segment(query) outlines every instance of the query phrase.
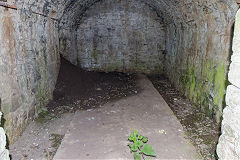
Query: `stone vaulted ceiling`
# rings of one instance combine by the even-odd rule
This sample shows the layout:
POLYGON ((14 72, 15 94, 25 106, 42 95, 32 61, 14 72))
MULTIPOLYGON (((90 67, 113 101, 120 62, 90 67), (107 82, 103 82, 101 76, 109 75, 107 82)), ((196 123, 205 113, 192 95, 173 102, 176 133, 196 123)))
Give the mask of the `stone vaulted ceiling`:
MULTIPOLYGON (((143 2, 148 4, 167 22, 165 23, 172 22, 176 23, 191 24, 189 25, 195 24, 195 22, 205 18, 205 17, 214 12, 215 15, 219 15, 219 19, 224 20, 220 17, 234 17, 230 14, 236 14, 232 11, 236 11, 237 5, 236 1, 239 2, 239 0, 226 0, 222 1, 214 0, 208 1, 210 0, 139 0, 139 2, 143 2), (225 7, 228 6, 228 8, 225 7)), ((15 5, 21 10, 28 10, 32 11, 53 17, 61 20, 61 22, 64 26, 64 24, 72 25, 76 24, 84 13, 88 8, 99 0, 36 0, 38 1, 32 0, 26 0, 22 1, 18 0, 7 2, 15 5)))

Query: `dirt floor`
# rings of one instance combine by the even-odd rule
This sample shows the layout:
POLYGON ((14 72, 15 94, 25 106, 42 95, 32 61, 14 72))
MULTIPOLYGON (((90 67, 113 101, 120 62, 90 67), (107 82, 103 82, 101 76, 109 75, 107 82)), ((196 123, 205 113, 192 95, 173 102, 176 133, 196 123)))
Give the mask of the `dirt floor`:
POLYGON ((201 112, 198 108, 191 104, 189 100, 174 88, 169 81, 165 76, 161 75, 162 76, 153 76, 149 77, 156 88, 163 97, 182 124, 187 135, 190 139, 193 144, 197 147, 198 151, 203 157, 205 159, 212 160, 217 159, 216 148, 220 132, 220 125, 215 122, 205 114, 201 112))
MULTIPOLYGON (((16 143, 10 146, 10 152, 13 160, 38 159, 52 159, 61 143, 64 136, 68 131, 66 128, 72 120, 76 111, 81 111, 89 112, 104 105, 139 93, 142 90, 136 86, 136 76, 131 74, 113 73, 85 72, 67 62, 63 58, 59 76, 54 94, 54 99, 45 107, 39 109, 39 118, 28 126, 26 130, 16 143)), ((219 131, 218 133, 219 126, 210 119, 193 107, 190 102, 175 90, 170 84, 168 80, 162 77, 150 77, 155 86, 179 119, 192 142, 197 146, 198 152, 202 154, 205 159, 215 159, 215 149, 219 131)))
MULTIPOLYGON (((145 75, 137 75, 137 86, 142 89, 138 94, 126 97, 113 102, 108 103, 99 108, 89 111, 80 111, 76 112, 68 127, 68 132, 66 133, 61 145, 56 154, 53 160, 64 160, 68 159, 75 160, 122 160, 127 160, 134 159, 133 153, 131 153, 128 144, 128 137, 136 128, 140 134, 148 137, 148 145, 152 146, 155 152, 157 157, 148 157, 152 160, 163 159, 186 159, 191 160, 201 159, 195 148, 186 137, 184 133, 183 128, 179 121, 162 97, 154 87, 150 80, 145 75)), ((144 156, 143 156, 142 160, 148 159, 144 156)))
POLYGON ((124 97, 135 94, 138 92, 135 82, 135 76, 130 74, 126 74, 115 72, 110 73, 92 72, 85 71, 78 68, 62 58, 61 61, 62 65, 61 66, 56 88, 54 92, 54 99, 49 103, 47 107, 50 111, 55 113, 70 112, 74 112, 79 109, 86 110, 90 108, 94 108, 104 104, 110 101, 117 100, 124 97))
POLYGON ((139 91, 135 84, 136 80, 134 75, 118 73, 109 73, 89 72, 81 70, 64 59, 61 59, 61 66, 56 88, 54 92, 54 99, 45 107, 39 109, 39 117, 27 127, 23 134, 16 143, 10 146, 10 153, 13 160, 42 159, 52 159, 58 148, 61 143, 61 141, 67 130, 66 127, 70 123, 75 112, 81 110, 91 111, 96 108, 98 108, 107 103, 121 99, 138 93, 139 91))

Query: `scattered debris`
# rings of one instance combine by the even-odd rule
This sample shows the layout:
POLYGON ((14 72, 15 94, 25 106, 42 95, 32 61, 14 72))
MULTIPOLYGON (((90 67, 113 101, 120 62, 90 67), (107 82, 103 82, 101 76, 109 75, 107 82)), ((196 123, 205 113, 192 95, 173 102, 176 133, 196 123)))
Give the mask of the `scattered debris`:
POLYGON ((44 153, 46 158, 49 160, 53 159, 55 154, 56 154, 58 148, 59 148, 64 137, 64 135, 55 134, 51 134, 49 137, 49 139, 51 142, 51 147, 50 147, 46 149, 45 149, 44 153))
POLYGON ((102 105, 114 100, 116 100, 139 93, 139 89, 137 88, 135 83, 136 79, 136 76, 132 74, 127 74, 115 72, 110 73, 94 72, 90 72, 82 70, 71 64, 67 60, 62 59, 62 64, 60 70, 59 76, 54 94, 54 99, 49 103, 47 107, 49 112, 56 114, 56 115, 64 113, 69 112, 73 113, 78 110, 86 110, 91 112, 93 108, 98 108, 102 105))
POLYGON ((165 130, 159 130, 159 134, 165 134, 166 135, 167 134, 165 130))
POLYGON ((94 110, 93 109, 89 109, 86 111, 90 112, 94 110))
POLYGON ((183 126, 185 132, 186 132, 187 136, 191 141, 197 148, 199 153, 203 156, 204 159, 213 160, 217 159, 217 156, 215 152, 218 139, 220 132, 220 128, 219 124, 215 123, 212 119, 207 116, 191 104, 190 101, 174 88, 171 84, 168 79, 163 76, 151 76, 153 77, 149 77, 152 81, 155 87, 163 97, 175 114, 180 121, 183 126))
POLYGON ((48 120, 46 119, 45 118, 44 123, 39 123, 38 121, 34 121, 28 125, 25 131, 24 131, 22 136, 13 144, 9 146, 11 156, 13 160, 27 160, 34 159, 32 160, 42 159, 51 160, 55 154, 59 146, 64 135, 68 130, 68 127, 66 127, 69 123, 73 117, 73 113, 68 113, 64 114, 60 117, 48 120))
POLYGON ((87 120, 92 121, 90 120, 95 120, 95 117, 88 117, 87 120))
MULTIPOLYGON (((140 92, 135 83, 135 75, 130 74, 116 73, 118 72, 110 73, 90 72, 84 71, 71 64, 62 58, 62 63, 59 76, 54 94, 53 99, 47 106, 46 108, 40 108, 38 111, 39 115, 37 119, 29 125, 18 142, 11 146, 10 149, 13 159, 46 159, 51 160, 56 152, 57 149, 60 144, 63 137, 66 132, 67 128, 65 123, 70 122, 63 119, 63 115, 70 114, 68 118, 72 118, 75 112, 79 110, 86 110, 87 112, 91 112, 109 102, 113 101, 136 94, 140 92)), ((96 119, 96 117, 89 117, 88 120, 92 121, 96 119)), ((117 111, 112 110, 109 114, 115 114, 117 111)))

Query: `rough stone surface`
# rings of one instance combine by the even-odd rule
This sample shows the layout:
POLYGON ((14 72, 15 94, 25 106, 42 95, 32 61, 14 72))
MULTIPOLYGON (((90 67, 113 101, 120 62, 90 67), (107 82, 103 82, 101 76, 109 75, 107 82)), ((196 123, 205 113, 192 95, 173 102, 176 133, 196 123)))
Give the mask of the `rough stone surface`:
POLYGON ((103 159, 101 160, 117 159, 122 160, 133 159, 133 154, 130 152, 127 139, 131 132, 136 128, 140 133, 149 138, 148 144, 153 147, 157 155, 157 159, 186 159, 190 160, 201 159, 193 146, 185 137, 182 126, 175 116, 172 111, 162 97, 154 87, 152 83, 143 75, 138 76, 137 85, 142 89, 138 94, 121 99, 114 102, 107 103, 100 108, 95 109, 91 111, 80 111, 75 114, 61 145, 54 158, 55 160, 74 159, 84 160, 103 159))
POLYGON ((45 17, 41 16, 22 10, 16 10, 5 9, 1 7, 0 10, 0 67, 0 95, 2 102, 1 111, 4 113, 6 121, 4 125, 6 133, 8 136, 10 142, 14 142, 21 133, 29 121, 35 114, 35 110, 40 106, 45 104, 51 98, 58 72, 59 63, 58 40, 57 23, 45 17))
MULTIPOLYGON (((2 100, 2 110, 6 118, 5 129, 11 143, 18 137, 29 121, 35 114, 35 110, 46 103, 51 97, 54 87, 58 71, 59 35, 58 30, 65 30, 69 37, 73 37, 78 35, 76 29, 79 25, 86 11, 99 0, 58 0, 54 1, 46 0, 10 0, 6 3, 17 6, 18 10, 13 10, 2 7, 0 9, 0 96, 2 100)), ((163 61, 164 71, 175 85, 183 92, 198 106, 204 111, 215 118, 219 123, 222 114, 226 85, 226 76, 227 68, 229 64, 228 60, 231 53, 231 30, 238 7, 236 1, 232 0, 218 1, 220 0, 190 0, 186 1, 172 0, 136 0, 140 3, 143 3, 150 6, 162 20, 164 26, 166 40, 165 45, 165 55, 163 61)), ((71 46, 74 41, 67 41, 61 48, 70 47, 70 52, 77 53, 71 46)), ((233 85, 240 86, 235 73, 230 80, 233 85)), ((233 47, 234 55, 239 55, 239 44, 233 47)), ((235 72, 237 65, 231 65, 231 70, 235 72)), ((235 36, 234 43, 239 42, 239 37, 235 36)), ((236 27, 240 23, 236 21, 236 27)), ((235 35, 240 35, 236 31, 235 35)), ((120 4, 120 0, 116 1, 120 4)))
MULTIPOLYGON (((9 156, 9 152, 6 148, 6 136, 4 131, 2 127, 0 127, 0 160, 10 160, 9 156)), ((2 112, 0 112, 0 126, 1 124, 2 112)))
MULTIPOLYGON (((165 72, 173 83, 190 98, 192 102, 201 107, 201 110, 212 116, 219 122, 221 118, 226 87, 226 79, 227 67, 229 63, 228 60, 231 53, 230 47, 231 37, 231 29, 235 14, 237 10, 237 6, 233 5, 228 1, 221 2, 213 0, 206 2, 194 1, 193 4, 185 4, 193 10, 190 15, 186 15, 184 22, 181 25, 172 23, 168 24, 167 29, 166 55, 165 72), (198 4, 198 7, 193 5, 198 4)), ((182 10, 185 14, 186 8, 182 10)))
POLYGON ((239 88, 240 88, 240 74, 239 70, 240 64, 240 46, 239 48, 240 42, 240 30, 237 28, 240 28, 240 14, 238 10, 238 14, 236 16, 235 27, 233 41, 233 50, 234 54, 232 56, 231 60, 232 62, 230 66, 229 76, 229 80, 231 83, 239 88))
POLYGON ((227 106, 234 108, 238 108, 240 104, 240 97, 239 99, 240 95, 240 89, 235 86, 231 85, 229 86, 228 86, 226 98, 226 102, 227 106))
POLYGON ((163 65, 165 45, 165 36, 164 25, 161 18, 146 4, 133 0, 123 0, 119 1, 111 0, 106 0, 96 3, 87 10, 76 28, 76 34, 72 34, 73 37, 64 36, 64 30, 61 32, 60 43, 63 48, 61 49, 61 53, 74 64, 79 66, 88 70, 115 71, 128 72, 160 73, 163 72, 163 65), (67 47, 66 43, 71 43, 71 46, 67 47))
MULTIPOLYGON (((240 54, 238 55, 237 55, 238 52, 235 52, 236 54, 234 54, 231 59, 231 61, 232 61, 230 66, 229 77, 228 75, 229 80, 231 83, 239 88, 240 88, 240 74, 239 70, 240 66, 240 54)), ((239 52, 240 53, 240 50, 239 52)))
MULTIPOLYGON (((214 118, 219 123, 222 116, 223 105, 226 87, 226 74, 229 63, 229 59, 231 52, 232 26, 238 7, 235 1, 231 0, 221 1, 216 0, 208 1, 197 0, 191 1, 161 0, 137 0, 137 2, 148 5, 155 11, 162 21, 164 28, 166 38, 164 56, 159 61, 161 66, 163 65, 164 72, 177 87, 199 107, 203 111, 214 118)), ((85 46, 81 47, 75 39, 78 37, 79 29, 76 29, 85 17, 85 11, 92 8, 91 6, 96 2, 95 0, 89 1, 72 1, 67 3, 60 22, 60 31, 65 34, 60 36, 60 38, 67 39, 65 43, 61 43, 60 48, 63 48, 69 52, 63 52, 64 55, 69 55, 69 53, 79 53, 79 50, 83 50, 85 46), (70 46, 79 45, 78 48, 70 46)), ((96 65, 98 63, 91 54, 85 54, 84 60, 93 57, 91 63, 89 59, 87 62, 96 65)), ((79 55, 75 54, 69 57, 68 59, 75 64, 77 64, 76 60, 79 55)), ((108 56, 108 61, 115 61, 111 59, 116 59, 116 56, 108 56)), ((148 63, 145 63, 145 66, 152 66, 152 62, 148 63)), ((103 8, 107 9, 107 6, 102 6, 103 8)), ((96 24, 91 25, 96 27, 96 24)))
POLYGON ((229 77, 230 82, 234 85, 232 85, 228 86, 226 98, 227 107, 225 108, 223 113, 222 130, 222 134, 219 140, 219 143, 217 148, 217 152, 220 160, 229 159, 236 160, 240 159, 240 105, 240 94, 239 81, 240 77, 239 72, 240 62, 239 58, 240 52, 239 48, 240 44, 240 41, 236 41, 240 39, 239 29, 240 25, 240 11, 238 11, 236 18, 233 46, 233 51, 232 62, 230 66, 229 77))

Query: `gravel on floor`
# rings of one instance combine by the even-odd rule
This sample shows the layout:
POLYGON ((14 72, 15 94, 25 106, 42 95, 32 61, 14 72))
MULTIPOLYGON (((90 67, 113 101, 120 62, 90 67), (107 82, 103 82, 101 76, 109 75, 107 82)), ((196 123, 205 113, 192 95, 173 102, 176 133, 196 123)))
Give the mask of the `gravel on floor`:
POLYGON ((166 77, 161 75, 162 76, 148 76, 151 80, 155 87, 163 97, 175 114, 180 121, 183 126, 187 136, 195 146, 204 159, 213 160, 217 159, 216 148, 220 132, 220 125, 215 122, 209 117, 203 113, 184 96, 178 91, 175 88, 166 77))

